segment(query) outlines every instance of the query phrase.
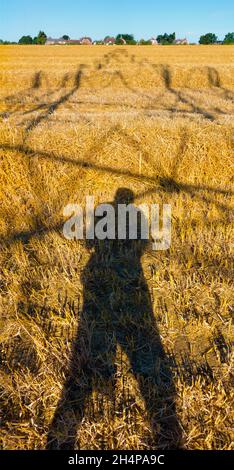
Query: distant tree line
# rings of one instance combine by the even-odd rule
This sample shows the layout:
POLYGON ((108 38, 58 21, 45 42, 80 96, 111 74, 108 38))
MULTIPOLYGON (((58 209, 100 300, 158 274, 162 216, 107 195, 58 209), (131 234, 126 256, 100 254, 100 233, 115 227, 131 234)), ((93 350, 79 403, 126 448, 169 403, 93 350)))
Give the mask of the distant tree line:
POLYGON ((39 31, 38 35, 37 36, 33 38, 29 35, 25 35, 21 37, 18 43, 24 45, 36 44, 40 45, 44 45, 47 39, 47 35, 42 31, 39 31))
POLYGON ((18 43, 16 42, 14 42, 0 39, 0 45, 14 45, 18 43))
MULTIPOLYGON (((207 33, 201 36, 200 35, 199 44, 203 45, 210 44, 215 44, 219 43, 228 45, 229 44, 234 44, 234 32, 228 32, 225 36, 223 41, 219 41, 217 35, 213 33, 207 33)), ((133 45, 137 44, 142 45, 150 45, 152 44, 151 40, 141 39, 138 43, 135 39, 133 34, 118 34, 115 39, 115 44, 120 45, 133 45)), ((33 38, 32 36, 28 35, 24 35, 19 39, 18 44, 25 45, 42 45, 46 44, 47 36, 44 31, 39 31, 38 35, 33 38)), ((163 45, 171 45, 175 43, 176 37, 175 32, 169 34, 167 33, 161 34, 156 37, 158 44, 163 45)), ((17 44, 16 42, 6 41, 0 39, 0 45, 17 44)), ((66 41, 70 40, 69 35, 65 34, 61 37, 66 41)), ((103 44, 102 40, 96 42, 96 44, 103 44)))
MULTIPOLYGON (((133 45, 137 44, 137 42, 132 34, 118 34, 116 37, 116 44, 120 44, 120 45, 124 43, 128 45, 133 45)), ((165 34, 157 36, 157 43, 165 45, 169 44, 173 44, 176 38, 176 37, 175 33, 169 34, 165 33, 165 34)), ((149 40, 141 39, 138 43, 138 44, 143 45, 150 45, 152 44, 151 40, 149 40)))
POLYGON ((224 44, 234 44, 234 32, 230 33, 230 32, 226 34, 224 40, 222 41, 218 41, 218 37, 213 33, 208 33, 204 35, 201 36, 199 40, 199 44, 214 44, 218 42, 220 42, 224 44))
POLYGON ((224 39, 224 44, 234 44, 234 32, 231 33, 230 31, 229 33, 227 33, 224 39))
POLYGON ((147 40, 141 39, 138 44, 141 45, 151 45, 152 44, 151 40, 147 40))
POLYGON ((166 33, 162 35, 158 35, 157 38, 158 43, 164 45, 169 45, 174 43, 176 38, 176 36, 175 31, 174 33, 168 34, 166 33))
POLYGON ((137 43, 135 39, 134 40, 134 35, 130 34, 118 34, 116 37, 116 39, 115 44, 120 45, 124 44, 124 43, 128 45, 135 45, 137 43))

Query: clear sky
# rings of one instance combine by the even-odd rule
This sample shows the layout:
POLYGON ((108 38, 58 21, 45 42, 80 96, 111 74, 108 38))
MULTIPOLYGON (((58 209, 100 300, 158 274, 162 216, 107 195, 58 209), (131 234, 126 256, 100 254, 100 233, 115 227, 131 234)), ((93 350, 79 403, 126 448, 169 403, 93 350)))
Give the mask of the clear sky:
POLYGON ((71 38, 75 39, 85 35, 90 36, 94 39, 100 39, 107 35, 116 35, 120 33, 131 33, 135 35, 136 39, 147 38, 166 32, 176 32, 177 37, 186 37, 191 41, 197 42, 201 34, 208 32, 215 32, 221 40, 227 32, 234 32, 234 0, 228 0, 159 0, 46 0, 0 0, 0 39, 17 41, 21 36, 27 34, 35 37, 40 29, 44 30, 48 36, 59 37, 64 34, 68 34, 71 38))

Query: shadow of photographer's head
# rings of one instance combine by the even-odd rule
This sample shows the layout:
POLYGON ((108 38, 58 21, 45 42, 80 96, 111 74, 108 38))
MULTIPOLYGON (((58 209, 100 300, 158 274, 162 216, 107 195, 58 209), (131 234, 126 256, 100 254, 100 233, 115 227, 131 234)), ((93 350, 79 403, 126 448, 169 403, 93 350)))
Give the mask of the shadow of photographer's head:
POLYGON ((131 204, 134 202, 135 196, 133 192, 133 191, 128 188, 120 188, 115 192, 114 203, 115 205, 122 204, 127 204, 125 205, 131 204))

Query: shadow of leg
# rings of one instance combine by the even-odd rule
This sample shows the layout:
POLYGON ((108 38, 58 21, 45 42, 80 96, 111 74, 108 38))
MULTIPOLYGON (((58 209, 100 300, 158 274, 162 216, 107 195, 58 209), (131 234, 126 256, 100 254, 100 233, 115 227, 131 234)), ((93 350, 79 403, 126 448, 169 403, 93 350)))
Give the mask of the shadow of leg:
POLYGON ((114 360, 116 349, 116 344, 106 324, 101 322, 101 316, 94 317, 91 314, 88 322, 86 317, 90 311, 85 308, 81 316, 80 326, 73 346, 73 350, 68 377, 64 385, 63 391, 52 421, 48 434, 47 443, 47 450, 57 449, 72 450, 80 446, 76 436, 79 429, 86 410, 87 402, 91 395, 93 390, 101 390, 103 394, 110 389, 110 383, 114 382, 115 369, 114 364, 114 360))
POLYGON ((149 448, 160 449, 175 449, 180 447, 181 437, 181 428, 176 413, 175 399, 176 393, 172 375, 165 352, 164 352, 158 332, 150 327, 151 332, 146 326, 141 325, 135 333, 127 337, 126 341, 121 341, 122 346, 129 358, 134 376, 138 382, 140 391, 146 407, 147 417, 150 423, 152 435, 152 441, 149 448))
POLYGON ((151 427, 153 440, 153 448, 160 449, 176 449, 180 447, 181 437, 181 430, 176 413, 175 398, 175 389, 169 369, 165 365, 165 360, 164 363, 158 364, 157 379, 150 374, 148 377, 138 373, 137 378, 142 396, 145 402, 147 412, 151 427))
MULTIPOLYGON (((64 386, 63 393, 56 410, 48 433, 46 450, 74 450, 76 443, 76 436, 83 417, 86 399, 90 396, 92 389, 91 385, 89 385, 81 380, 71 376, 68 379, 64 386)), ((87 381, 87 377, 83 379, 87 381)))

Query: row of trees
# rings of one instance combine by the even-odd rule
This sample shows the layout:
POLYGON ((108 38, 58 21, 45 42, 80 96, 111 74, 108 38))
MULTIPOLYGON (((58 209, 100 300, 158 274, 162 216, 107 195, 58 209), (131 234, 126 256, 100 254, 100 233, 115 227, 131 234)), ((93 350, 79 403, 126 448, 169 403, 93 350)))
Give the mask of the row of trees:
POLYGON ((168 45, 173 44, 176 38, 176 36, 175 31, 174 33, 168 34, 166 33, 162 35, 158 35, 157 38, 156 37, 158 43, 164 45, 168 45))
POLYGON ((14 42, 0 39, 0 45, 13 45, 18 43, 16 42, 14 42))
MULTIPOLYGON (((122 44, 123 40, 129 45, 133 45, 137 44, 137 42, 132 34, 118 34, 116 37, 116 44, 122 44)), ((168 34, 166 33, 162 35, 158 35, 157 38, 158 43, 161 44, 167 45, 168 44, 173 44, 176 38, 176 36, 175 31, 174 33, 168 34)), ((152 41, 148 40, 141 39, 138 44, 145 45, 150 45, 152 41)))
MULTIPOLYGON (((173 33, 169 34, 165 33, 157 36, 157 39, 156 37, 158 43, 164 45, 169 45, 174 44, 174 43, 176 39, 176 35, 174 31, 173 33)), ((213 44, 219 42, 217 37, 216 34, 212 33, 208 33, 206 34, 201 36, 199 42, 199 44, 213 44)), ((122 44, 122 40, 124 39, 127 45, 128 44, 135 44, 137 43, 133 35, 125 34, 119 34, 116 38, 116 44, 122 44)), ((224 41, 219 41, 225 44, 234 44, 234 32, 230 32, 225 35, 224 41)), ((146 41, 142 38, 138 43, 144 45, 151 44, 151 41, 146 41)))
MULTIPOLYGON (((157 36, 157 40, 159 44, 167 45, 172 44, 175 42, 176 37, 175 33, 169 34, 165 33, 165 34, 157 36)), ((201 36, 199 40, 199 44, 213 44, 219 42, 217 37, 216 34, 212 33, 208 33, 206 34, 201 36)), ((230 32, 225 35, 224 41, 219 41, 224 44, 234 44, 234 32, 230 33, 230 32)))
MULTIPOLYGON (((134 35, 130 34, 118 34, 115 40, 115 44, 120 45, 124 43, 128 45, 135 45, 138 43, 141 45, 150 45, 152 44, 151 40, 146 40, 142 39, 138 42, 135 40, 134 35)), ((176 36, 175 33, 169 34, 164 33, 166 34, 163 35, 159 35, 157 38, 158 43, 161 44, 173 44, 175 40, 176 36)))
POLYGON ((45 44, 46 40, 47 40, 47 36, 43 31, 39 31, 38 35, 37 36, 33 38, 29 35, 22 36, 19 41, 18 43, 24 45, 37 44, 41 45, 45 44))
MULTIPOLYGON (((206 34, 201 36, 199 42, 199 44, 213 44, 218 42, 218 37, 213 33, 208 33, 206 34)), ((224 44, 234 44, 234 32, 230 33, 230 32, 226 34, 224 40, 220 42, 222 42, 224 44)))
MULTIPOLYGON (((18 43, 21 44, 45 44, 45 43, 47 39, 47 35, 42 31, 40 31, 37 36, 33 38, 29 35, 25 35, 21 37, 18 43)), ((132 45, 137 44, 137 42, 132 34, 117 34, 115 43, 121 45, 125 41, 126 44, 132 45)), ((68 40, 71 38, 67 35, 63 35, 62 37, 64 40, 68 40)))
MULTIPOLYGON (((234 44, 234 32, 230 32, 225 35, 224 41, 218 41, 218 37, 213 33, 208 33, 201 36, 199 40, 199 44, 214 44, 218 42, 225 44, 234 44)), ((23 45, 32 44, 37 44, 42 45, 46 43, 47 37, 44 31, 39 31, 38 35, 33 38, 29 35, 25 35, 21 37, 18 43, 23 45)), ((124 43, 128 45, 133 45, 137 44, 137 42, 132 34, 117 34, 115 42, 117 45, 121 45, 124 43)), ((169 45, 175 43, 176 36, 175 32, 170 34, 165 33, 157 36, 157 43, 164 45, 169 45)), ((138 44, 145 45, 150 45, 152 41, 148 40, 141 39, 138 44)), ((0 40, 0 44, 17 44, 14 42, 6 41, 0 40)), ((63 35, 62 37, 64 40, 68 40, 71 38, 67 35, 63 35)), ((102 43, 102 41, 99 42, 102 43)))
POLYGON ((116 37, 115 44, 119 45, 123 44, 123 40, 124 40, 126 44, 131 45, 135 45, 137 43, 134 37, 134 35, 130 34, 118 34, 116 37))

